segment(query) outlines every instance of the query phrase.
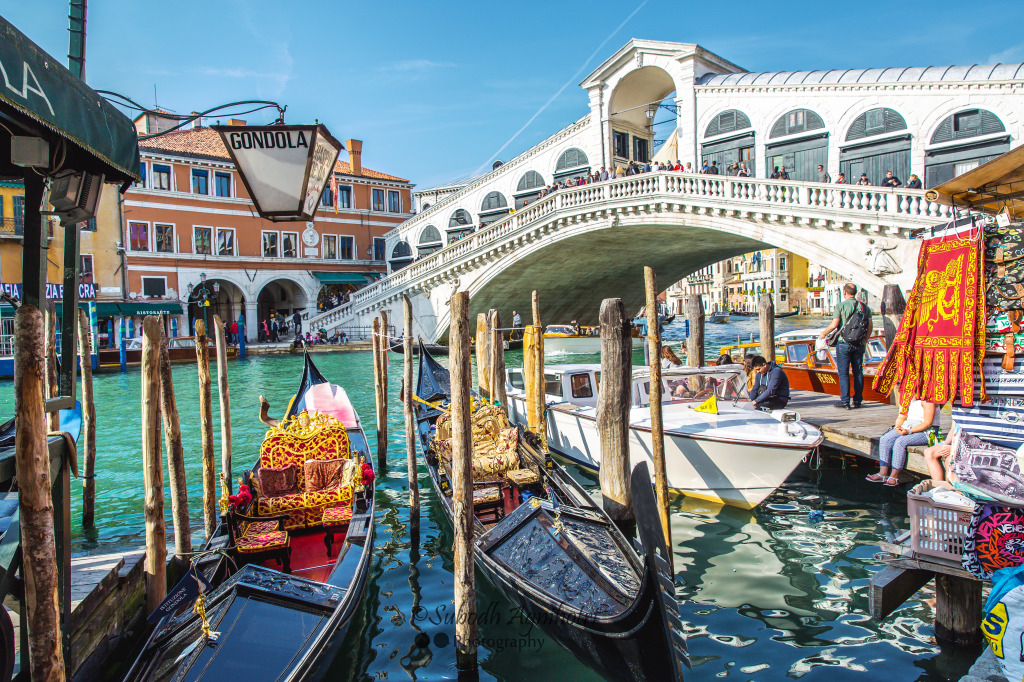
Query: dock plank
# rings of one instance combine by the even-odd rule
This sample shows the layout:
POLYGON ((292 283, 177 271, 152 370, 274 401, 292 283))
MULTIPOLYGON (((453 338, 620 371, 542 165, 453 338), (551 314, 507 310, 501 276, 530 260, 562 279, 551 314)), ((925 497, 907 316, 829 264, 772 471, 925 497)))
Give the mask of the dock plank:
MULTIPOLYGON (((787 408, 799 412, 802 420, 819 428, 825 437, 824 446, 878 461, 878 444, 880 436, 892 427, 898 415, 898 406, 865 401, 860 409, 846 410, 832 407, 838 400, 836 396, 806 391, 793 390, 787 408)), ((909 449, 907 470, 924 475, 928 474, 926 463, 923 456, 923 446, 909 449)), ((951 427, 949 414, 942 414, 939 419, 944 433, 951 427)))

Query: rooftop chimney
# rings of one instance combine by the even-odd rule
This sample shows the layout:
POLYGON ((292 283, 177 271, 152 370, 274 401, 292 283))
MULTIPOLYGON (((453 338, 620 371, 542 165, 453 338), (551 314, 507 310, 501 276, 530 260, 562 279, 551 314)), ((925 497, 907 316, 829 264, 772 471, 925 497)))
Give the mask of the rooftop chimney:
POLYGON ((349 153, 349 161, 351 174, 359 177, 362 173, 361 159, 362 141, 350 139, 346 141, 345 146, 349 153))
POLYGON ((243 126, 247 125, 245 120, 230 118, 232 119, 228 119, 228 126, 243 126))

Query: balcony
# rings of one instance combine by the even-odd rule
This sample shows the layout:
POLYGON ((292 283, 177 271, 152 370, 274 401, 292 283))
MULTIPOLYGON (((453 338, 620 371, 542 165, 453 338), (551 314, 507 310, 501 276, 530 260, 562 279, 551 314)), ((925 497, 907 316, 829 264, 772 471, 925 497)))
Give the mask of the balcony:
POLYGON ((0 238, 12 238, 21 239, 24 235, 24 224, 22 218, 4 217, 0 226, 0 238))

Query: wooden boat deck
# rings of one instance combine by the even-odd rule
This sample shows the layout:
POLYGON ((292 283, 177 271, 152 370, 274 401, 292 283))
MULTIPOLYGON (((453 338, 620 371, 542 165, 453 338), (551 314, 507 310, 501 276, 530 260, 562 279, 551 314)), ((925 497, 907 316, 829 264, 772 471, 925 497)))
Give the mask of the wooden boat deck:
MULTIPOLYGON (((836 396, 806 391, 793 390, 787 408, 800 412, 801 419, 821 429, 825 437, 824 446, 878 461, 878 447, 880 436, 892 427, 898 415, 898 406, 865 401, 860 409, 844 410, 832 407, 837 400, 836 396)), ((923 454, 924 447, 914 447, 909 449, 907 470, 923 475, 928 473, 923 454)), ((947 433, 951 425, 950 416, 944 412, 940 417, 943 434, 947 433)))

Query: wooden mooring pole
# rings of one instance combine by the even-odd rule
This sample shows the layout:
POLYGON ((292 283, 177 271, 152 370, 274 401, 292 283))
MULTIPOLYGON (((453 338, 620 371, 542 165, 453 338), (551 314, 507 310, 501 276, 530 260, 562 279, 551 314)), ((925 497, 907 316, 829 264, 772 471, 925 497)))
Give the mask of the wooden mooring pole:
POLYGON ((216 342, 216 354, 220 413, 221 453, 222 472, 226 481, 229 495, 233 489, 232 474, 232 440, 231 433, 229 381, 227 363, 227 351, 226 336, 224 332, 224 325, 219 315, 214 315, 214 331, 216 342))
POLYGON ((775 361, 775 344, 774 340, 775 332, 775 308, 771 293, 765 292, 760 294, 759 299, 758 306, 760 337, 760 354, 770 363, 775 361))
POLYGON ((20 531, 22 537, 31 540, 22 543, 22 555, 26 613, 24 621, 28 627, 29 673, 32 680, 65 680, 64 657, 58 599, 58 574, 56 562, 56 542, 47 437, 48 426, 44 409, 44 392, 46 385, 45 331, 43 315, 38 307, 26 304, 19 307, 15 314, 14 339, 15 431, 15 464, 19 487, 20 531))
POLYGON ((545 406, 543 329, 540 318, 539 299, 537 291, 532 291, 533 325, 524 329, 524 382, 526 394, 526 413, 528 426, 539 435, 544 417, 545 406))
POLYGON ((190 521, 186 476, 179 416, 173 385, 167 337, 162 335, 159 353, 160 402, 168 467, 168 471, 175 539, 175 555, 189 561, 189 555, 192 551, 190 521))
POLYGON ((471 363, 469 323, 468 317, 469 297, 467 292, 459 292, 451 298, 451 325, 449 334, 452 401, 452 445, 454 529, 454 560, 456 643, 456 664, 459 671, 471 671, 477 669, 477 612, 473 553, 474 539, 473 486, 471 476, 472 442, 472 430, 470 410, 471 392, 471 363))
POLYGON ((502 410, 507 414, 507 401, 506 374, 504 356, 504 339, 500 313, 492 308, 488 313, 488 324, 490 332, 490 358, 489 363, 491 399, 493 403, 500 404, 502 410))
POLYGON ((487 324, 487 313, 478 313, 476 322, 475 349, 478 391, 481 397, 487 400, 491 400, 490 351, 489 346, 490 336, 487 324))
MULTIPOLYGON (((652 268, 645 266, 644 271, 646 302, 651 395, 650 408, 650 418, 652 437, 652 456, 655 479, 655 489, 663 531, 667 547, 672 548, 669 514, 669 499, 665 455, 663 418, 661 397, 656 387, 662 386, 661 375, 661 337, 658 311, 656 275, 652 268)), ((668 559, 671 565, 673 555, 670 550, 668 559)), ((694 323, 690 322, 691 334, 694 328, 694 323)), ((700 315, 701 327, 704 315, 700 315)))
POLYGON ((386 337, 386 324, 382 331, 381 318, 374 318, 372 325, 372 347, 376 416, 377 460, 378 473, 386 468, 387 458, 387 393, 386 378, 387 368, 386 364, 389 341, 386 337))
POLYGON ((202 454, 203 505, 205 538, 209 541, 216 529, 218 513, 217 477, 215 471, 211 395, 211 378, 209 364, 208 342, 205 323, 201 319, 195 321, 195 336, 199 386, 199 401, 202 454))
POLYGON ((90 528, 94 527, 95 491, 96 424, 96 416, 93 387, 91 360, 91 343, 89 317, 85 310, 79 309, 78 321, 79 329, 78 339, 82 373, 82 438, 84 442, 83 483, 83 498, 82 521, 83 528, 90 528))
POLYGON ((629 435, 628 414, 630 408, 632 379, 632 345, 630 320, 626 317, 622 299, 604 299, 600 310, 601 358, 601 383, 597 406, 597 423, 601 447, 600 482, 604 509, 612 521, 630 523, 634 521, 630 483, 629 435))
POLYGON ((415 390, 413 386, 413 343, 412 306, 411 301, 407 295, 402 295, 404 320, 403 339, 404 361, 403 370, 404 402, 403 406, 406 436, 406 448, 410 502, 410 512, 414 517, 419 511, 418 470, 415 440, 417 436, 414 414, 414 402, 412 396, 415 390))
POLYGON ((146 614, 152 613, 166 596, 166 534, 165 530, 163 473, 160 440, 160 390, 159 359, 161 339, 161 326, 158 316, 145 316, 143 323, 143 343, 141 365, 142 452, 145 500, 144 504, 146 536, 146 614))
POLYGON ((689 295, 686 300, 686 318, 689 323, 689 336, 687 340, 687 365, 691 367, 700 367, 705 365, 704 333, 705 329, 705 309, 700 295, 689 295))

